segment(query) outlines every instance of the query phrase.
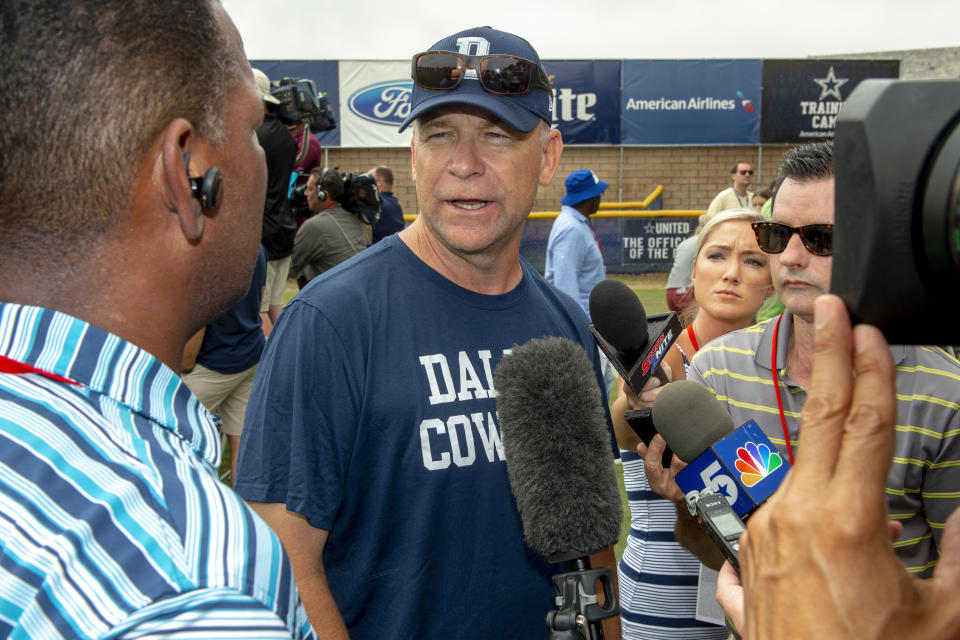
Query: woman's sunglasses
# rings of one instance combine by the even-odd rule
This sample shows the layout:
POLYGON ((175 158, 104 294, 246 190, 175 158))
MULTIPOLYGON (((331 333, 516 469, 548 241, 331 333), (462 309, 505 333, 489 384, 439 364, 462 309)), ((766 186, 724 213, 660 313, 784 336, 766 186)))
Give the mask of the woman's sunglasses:
POLYGON ((762 251, 774 254, 784 252, 793 234, 798 234, 804 247, 812 254, 820 256, 832 256, 832 224, 815 224, 793 227, 784 224, 772 222, 755 222, 751 224, 754 231, 758 244, 762 251))
POLYGON ((427 90, 440 91, 447 91, 455 89, 472 69, 484 90, 492 94, 514 96, 526 95, 535 87, 551 91, 549 80, 543 70, 534 62, 518 57, 506 55, 488 55, 474 56, 444 51, 429 51, 414 55, 412 59, 412 77, 417 86, 427 90))

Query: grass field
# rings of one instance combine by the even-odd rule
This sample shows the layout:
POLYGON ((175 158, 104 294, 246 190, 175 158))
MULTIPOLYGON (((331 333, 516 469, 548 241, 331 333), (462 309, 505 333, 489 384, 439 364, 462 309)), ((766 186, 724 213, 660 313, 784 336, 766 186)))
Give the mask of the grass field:
MULTIPOLYGON (((664 290, 667 274, 646 274, 642 275, 612 275, 608 277, 623 281, 635 291, 643 304, 645 311, 650 315, 668 311, 665 298, 664 290)), ((618 560, 621 555, 629 532, 630 516, 628 503, 622 476, 622 468, 617 464, 617 471, 619 486, 624 507, 624 516, 621 528, 621 534, 615 549, 618 560)), ((289 280, 285 292, 285 303, 289 301, 298 291, 297 285, 293 280, 289 280)), ((228 461, 226 443, 224 443, 224 459, 228 461)), ((229 470, 229 466, 221 465, 221 473, 229 470)))

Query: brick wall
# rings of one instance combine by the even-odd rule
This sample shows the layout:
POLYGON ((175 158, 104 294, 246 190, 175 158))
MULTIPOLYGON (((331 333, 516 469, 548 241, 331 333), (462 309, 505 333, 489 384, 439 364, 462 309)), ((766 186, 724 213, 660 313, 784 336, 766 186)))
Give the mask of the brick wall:
MULTIPOLYGON (((589 168, 611 184, 604 201, 643 201, 658 184, 665 186, 662 196, 664 209, 705 209, 716 194, 730 185, 729 168, 738 159, 751 162, 755 171, 753 185, 767 186, 774 179, 777 163, 789 145, 766 145, 761 148, 748 146, 672 147, 623 147, 602 147, 565 147, 557 174, 551 186, 539 189, 534 211, 558 211, 564 191, 563 178, 576 169, 589 168), (622 160, 622 195, 621 190, 621 156, 622 160)), ((411 180, 410 153, 408 148, 324 148, 326 166, 339 166, 341 171, 364 171, 376 165, 388 165, 395 173, 394 192, 407 215, 417 212, 415 186, 411 180)))

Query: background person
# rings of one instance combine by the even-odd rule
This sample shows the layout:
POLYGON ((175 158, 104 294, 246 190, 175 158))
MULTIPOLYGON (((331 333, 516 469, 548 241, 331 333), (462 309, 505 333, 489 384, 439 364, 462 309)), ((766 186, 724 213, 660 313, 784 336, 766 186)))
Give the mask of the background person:
POLYGON ((754 173, 750 163, 741 160, 736 162, 731 169, 730 175, 732 186, 718 193, 707 208, 708 214, 735 208, 750 209, 754 193, 748 189, 754 173))
POLYGON ((344 194, 344 185, 341 176, 334 170, 319 170, 315 169, 308 180, 305 192, 310 209, 316 213, 303 224, 296 235, 289 276, 295 279, 301 288, 317 276, 363 250, 368 246, 365 230, 359 215, 344 209, 340 202, 344 194), (322 200, 318 192, 324 193, 322 200))
POLYGON ((772 195, 772 190, 765 188, 755 193, 752 199, 752 208, 758 211, 762 210, 767 200, 769 200, 772 195))
POLYGON ((237 489, 285 541, 311 620, 334 638, 477 638, 542 638, 546 613, 555 606, 551 576, 567 566, 551 565, 527 548, 503 460, 491 375, 505 350, 544 335, 564 336, 584 345, 597 371, 597 394, 602 394, 596 349, 582 310, 573 300, 550 285, 518 255, 523 228, 539 187, 551 183, 563 149, 560 133, 551 129, 551 90, 535 50, 522 38, 483 26, 454 34, 428 48, 432 53, 415 55, 411 113, 400 127, 414 126, 410 153, 420 212, 411 225, 314 280, 284 310, 257 374, 241 445, 237 489), (515 74, 464 74, 456 86, 438 85, 437 66, 484 65, 485 55, 513 55, 515 74), (478 58, 466 58, 466 51, 486 52, 478 58))
POLYGON ((0 294, 0 529, 0 591, 4 592, 0 636, 27 638, 313 638, 297 594, 290 565, 276 537, 216 475, 221 448, 213 417, 180 381, 180 360, 188 338, 227 310, 249 287, 258 247, 266 176, 263 152, 255 136, 264 108, 238 34, 219 1, 49 1, 19 2, 15 15, 5 12, 0 47, 3 64, 0 98, 0 294), (50 100, 51 95, 69 95, 72 100, 50 100))
POLYGON ((229 447, 231 487, 235 481, 237 456, 245 412, 256 369, 265 344, 265 338, 261 324, 260 307, 266 280, 267 262, 265 251, 261 245, 251 283, 245 296, 231 307, 227 312, 193 336, 184 348, 183 365, 183 381, 206 408, 220 417, 222 433, 226 436, 229 447))
MULTIPOLYGON (((610 184, 599 179, 592 170, 581 169, 571 173, 565 180, 566 193, 561 200, 561 212, 552 225, 546 249, 545 280, 576 300, 590 320, 589 301, 590 291, 607 277, 599 239, 588 218, 598 212, 602 195, 610 184)), ((616 380, 616 375, 605 354, 598 348, 607 389, 611 394, 616 380)))
POLYGON ((280 121, 274 111, 279 102, 270 92, 270 80, 260 69, 253 70, 264 105, 263 123, 257 130, 257 137, 265 155, 268 179, 262 223, 261 243, 266 251, 268 259, 267 282, 261 308, 264 331, 268 335, 283 306, 283 300, 296 230, 296 223, 289 199, 294 162, 297 155, 297 144, 287 129, 280 121))
POLYGON ((368 171, 375 178, 381 199, 381 211, 379 220, 373 225, 372 234, 372 243, 375 243, 387 236, 398 232, 403 229, 405 225, 402 208, 393 193, 394 173, 388 166, 378 166, 368 171))
MULTIPOLYGON (((640 440, 624 418, 625 410, 651 405, 653 393, 646 392, 636 397, 623 385, 610 411, 621 451, 624 477, 631 513, 630 533, 618 569, 623 637, 636 639, 659 638, 727 638, 727 628, 696 620, 700 560, 677 542, 673 532, 678 520, 675 502, 654 494, 644 473, 644 461, 635 453, 640 440)), ((760 250, 750 224, 763 219, 758 212, 740 209, 721 212, 709 218, 698 234, 696 258, 692 273, 692 283, 698 309, 694 320, 678 338, 665 357, 674 380, 685 379, 689 361, 701 346, 728 332, 750 326, 757 310, 772 289, 767 255, 760 250)), ((709 555, 711 565, 716 568, 722 564, 722 557, 710 540, 701 552, 709 555)))
POLYGON ((546 280, 577 301, 589 318, 589 297, 593 287, 607 277, 599 240, 588 218, 598 212, 602 195, 610 184, 599 179, 592 170, 582 169, 571 173, 565 180, 566 193, 561 200, 561 213, 554 221, 548 238, 544 276, 546 280))

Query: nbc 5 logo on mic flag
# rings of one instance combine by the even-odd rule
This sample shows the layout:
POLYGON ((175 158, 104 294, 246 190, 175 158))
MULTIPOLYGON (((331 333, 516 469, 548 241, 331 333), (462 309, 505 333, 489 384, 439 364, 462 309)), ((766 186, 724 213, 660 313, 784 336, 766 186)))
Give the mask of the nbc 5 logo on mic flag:
POLYGON ((748 487, 754 486, 780 467, 783 463, 781 456, 764 443, 759 444, 749 441, 737 449, 737 459, 734 466, 741 474, 741 483, 748 487))
POLYGON ((749 421, 709 448, 675 476, 680 489, 689 497, 707 491, 725 496, 738 516, 744 517, 773 494, 783 479, 790 467, 758 425, 754 421, 749 421))

